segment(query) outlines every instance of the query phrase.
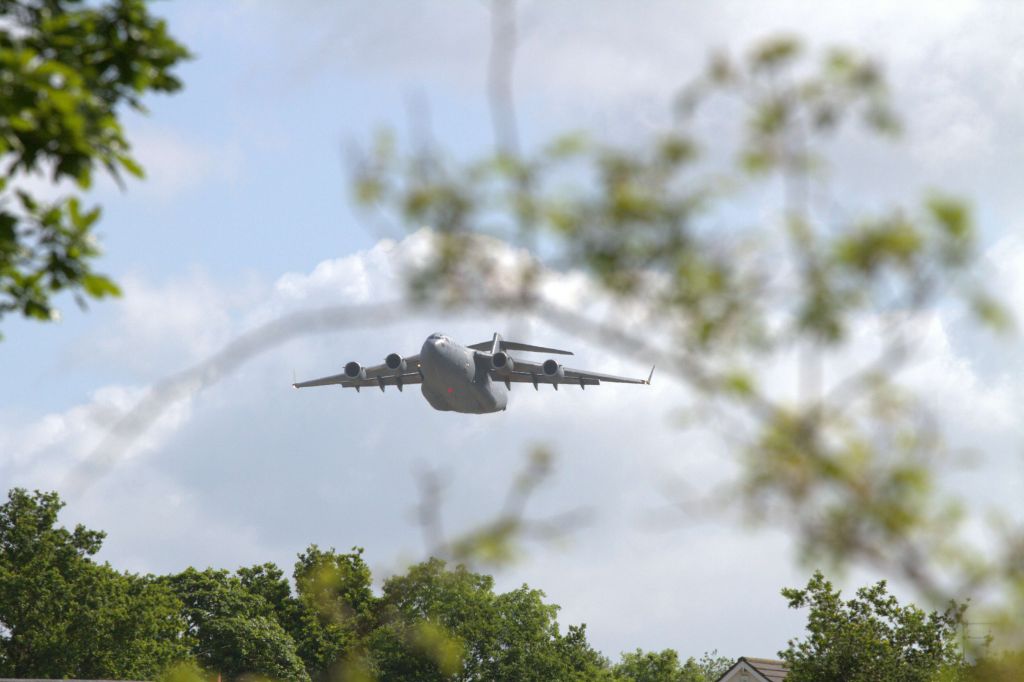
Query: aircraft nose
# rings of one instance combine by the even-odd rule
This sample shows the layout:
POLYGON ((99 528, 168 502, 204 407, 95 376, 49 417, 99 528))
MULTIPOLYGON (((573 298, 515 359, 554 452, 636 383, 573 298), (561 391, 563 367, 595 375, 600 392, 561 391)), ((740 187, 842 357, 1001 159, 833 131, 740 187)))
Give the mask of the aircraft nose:
POLYGON ((424 344, 423 351, 429 353, 442 353, 446 346, 446 342, 443 339, 435 337, 429 337, 424 344))

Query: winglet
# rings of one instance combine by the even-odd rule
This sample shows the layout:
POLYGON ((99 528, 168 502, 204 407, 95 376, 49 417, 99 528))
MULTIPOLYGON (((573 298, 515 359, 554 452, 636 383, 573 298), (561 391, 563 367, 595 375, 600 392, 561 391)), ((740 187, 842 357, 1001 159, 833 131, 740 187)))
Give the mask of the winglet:
POLYGON ((645 383, 647 384, 645 385, 650 385, 651 383, 651 379, 652 379, 655 367, 653 364, 648 378, 645 383))

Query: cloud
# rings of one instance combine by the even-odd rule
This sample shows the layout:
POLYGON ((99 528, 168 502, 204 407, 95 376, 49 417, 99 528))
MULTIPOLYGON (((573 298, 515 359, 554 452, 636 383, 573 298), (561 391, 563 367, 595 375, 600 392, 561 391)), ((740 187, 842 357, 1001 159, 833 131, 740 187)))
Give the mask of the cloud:
MULTIPOLYGON (((0 419, 4 426, 0 433, 0 450, 5 454, 0 466, 7 470, 6 479, 14 484, 53 489, 62 485, 69 470, 92 453, 120 417, 143 396, 145 389, 137 387, 107 386, 96 390, 87 403, 75 406, 63 412, 42 415, 31 421, 18 422, 9 417, 0 419)), ((123 459, 129 461, 160 448, 169 437, 188 422, 190 411, 189 401, 181 401, 172 406, 143 434, 126 449, 123 459)))
POLYGON ((238 323, 232 316, 241 308, 257 301, 265 288, 252 283, 238 283, 229 289, 216 282, 205 271, 195 270, 190 274, 175 277, 156 286, 139 274, 129 274, 119 280, 125 294, 117 302, 112 320, 108 325, 91 332, 85 341, 73 350, 73 361, 80 365, 104 361, 107 366, 121 372, 128 371, 146 381, 154 381, 170 373, 176 368, 197 362, 211 355, 229 342, 238 331, 238 323))
POLYGON ((379 300, 396 300, 403 292, 400 279, 401 264, 409 259, 414 253, 422 250, 425 232, 406 238, 400 251, 393 240, 386 239, 379 242, 368 251, 321 262, 309 273, 288 273, 278 278, 274 286, 274 297, 286 305, 306 304, 323 304, 340 301, 352 304, 369 302, 371 298, 379 300))
MULTIPOLYGON (((533 546, 523 561, 497 575, 504 589, 528 580, 563 606, 562 623, 587 622, 592 640, 609 655, 634 647, 677 646, 686 656, 717 647, 729 655, 773 653, 798 629, 798 615, 788 612, 776 589, 804 582, 785 532, 751 532, 727 522, 678 517, 671 530, 650 525, 656 512, 665 511, 680 482, 705 496, 736 470, 727 448, 705 429, 680 429, 674 411, 688 402, 688 391, 668 376, 657 375, 653 387, 605 386, 585 391, 514 388, 508 412, 480 417, 431 411, 416 390, 357 393, 329 388, 296 392, 289 388, 292 367, 311 377, 334 372, 347 360, 376 363, 388 352, 413 353, 428 331, 443 330, 468 343, 514 328, 526 340, 576 350, 575 364, 603 371, 639 375, 648 369, 538 320, 500 314, 453 318, 435 311, 391 326, 300 337, 261 355, 201 393, 187 393, 96 486, 80 491, 61 490, 70 501, 66 517, 109 531, 103 557, 118 566, 157 572, 179 570, 189 564, 231 567, 270 559, 289 568, 296 553, 312 542, 344 549, 361 544, 380 577, 422 554, 423 541, 412 519, 418 496, 415 473, 426 466, 447 480, 442 518, 449 533, 458 534, 494 514, 530 447, 543 442, 557 454, 556 474, 531 503, 530 514, 542 516, 579 508, 592 510, 591 525, 573 532, 561 548, 533 546)), ((230 337, 286 312, 327 303, 391 301, 401 292, 401 265, 421 256, 430 233, 420 232, 400 242, 383 241, 369 250, 319 263, 307 273, 289 273, 272 282, 235 289, 199 273, 158 284, 136 278, 118 307, 117 325, 102 338, 103 355, 158 366, 157 375, 188 363, 230 337)), ((101 440, 115 417, 142 395, 142 386, 114 386, 98 389, 84 405, 27 419, 0 418, 0 466, 9 485, 52 488, 101 440)), ((977 429, 1017 432, 1012 417, 1018 389, 981 380, 951 341, 946 320, 933 316, 922 328, 925 340, 915 385, 931 394, 956 429, 965 408, 975 412, 977 429)), ((581 274, 552 277, 550 292, 571 298, 588 288, 581 274)), ((1005 459, 980 472, 979 484, 1006 475, 1005 459)), ((1019 251, 1008 247, 1002 251, 1010 263, 1019 251)), ((500 260, 515 262, 511 249, 500 260)))
POLYGON ((159 127, 149 123, 142 123, 128 130, 128 137, 131 141, 133 154, 145 171, 145 180, 132 188, 148 198, 166 202, 210 183, 230 184, 237 179, 243 162, 241 146, 232 140, 200 140, 185 136, 171 128, 159 127))
MULTIPOLYGON (((187 564, 232 566, 271 558, 288 567, 292 556, 310 542, 342 548, 363 544, 382 572, 422 553, 422 540, 410 518, 417 499, 415 472, 425 466, 451 478, 443 511, 449 532, 456 535, 493 514, 531 446, 547 442, 558 454, 558 474, 531 505, 531 514, 542 516, 581 507, 596 509, 595 527, 578 531, 564 553, 535 552, 560 565, 559 578, 545 581, 530 560, 507 574, 510 586, 526 575, 567 607, 566 615, 590 617, 590 609, 568 603, 579 591, 568 588, 582 558, 610 540, 600 529, 609 521, 622 533, 646 513, 656 483, 666 467, 684 473, 690 453, 676 449, 679 434, 666 426, 666 406, 676 402, 681 389, 666 379, 651 387, 613 386, 587 391, 540 391, 516 386, 508 413, 478 417, 433 412, 414 389, 403 394, 330 390, 295 392, 288 387, 290 365, 312 374, 331 373, 349 358, 373 363, 390 351, 413 353, 427 332, 440 328, 469 343, 516 325, 525 339, 574 348, 580 365, 613 372, 636 373, 642 369, 533 320, 513 320, 501 315, 469 319, 435 315, 380 330, 361 330, 297 339, 253 361, 209 390, 180 402, 105 478, 84 492, 63 491, 71 503, 68 516, 108 531, 110 538, 103 558, 140 570, 175 571, 187 564), (623 399, 630 400, 630 417, 623 415, 623 399)), ((422 250, 423 233, 398 243, 384 242, 366 252, 323 262, 308 273, 281 276, 262 298, 233 295, 199 275, 154 286, 137 280, 120 306, 117 326, 104 342, 106 355, 131 354, 133 363, 165 361, 173 339, 183 344, 182 362, 221 335, 244 329, 273 312, 338 300, 389 301, 399 289, 396 264, 422 250), (171 315, 164 311, 187 299, 194 304, 171 315)), ((52 487, 100 440, 115 416, 140 395, 141 389, 113 386, 97 391, 88 403, 27 421, 23 427, 3 430, 4 478, 13 485, 52 487)), ((606 561, 631 563, 624 544, 609 551, 606 561)), ((615 642, 619 634, 595 621, 604 642, 615 642)), ((575 275, 555 288, 567 293, 580 286, 575 275)))
MULTIPOLYGON (((582 129, 627 146, 669 122, 672 96, 703 70, 708 54, 721 48, 743 56, 759 39, 785 33, 806 38, 816 59, 819 50, 836 45, 851 47, 876 59, 885 69, 898 112, 906 122, 906 134, 893 145, 842 137, 828 150, 838 204, 855 195, 859 201, 906 201, 925 189, 941 186, 982 199, 992 210, 991 220, 1009 219, 1024 209, 1019 193, 1007 189, 1024 149, 1024 60, 1018 51, 1024 6, 966 1, 940 4, 922 2, 833 4, 825 12, 816 4, 794 0, 759 6, 745 2, 689 3, 657 0, 645 3, 642 13, 631 2, 604 2, 584 10, 573 4, 518 2, 519 40, 514 69, 514 85, 525 141, 542 143, 552 134, 582 129)), ((328 83, 346 93, 333 105, 347 112, 369 92, 389 94, 387 109, 345 123, 366 130, 395 118, 393 97, 415 91, 433 103, 436 138, 462 155, 471 147, 489 143, 485 82, 490 42, 488 12, 477 2, 437 3, 424 0, 392 6, 319 8, 315 27, 309 23, 309 5, 298 3, 262 8, 240 3, 249 24, 273 29, 274 62, 268 56, 263 78, 292 93, 300 82, 317 91, 328 83)), ((739 134, 739 125, 723 132, 715 120, 702 132, 710 147, 739 134)))

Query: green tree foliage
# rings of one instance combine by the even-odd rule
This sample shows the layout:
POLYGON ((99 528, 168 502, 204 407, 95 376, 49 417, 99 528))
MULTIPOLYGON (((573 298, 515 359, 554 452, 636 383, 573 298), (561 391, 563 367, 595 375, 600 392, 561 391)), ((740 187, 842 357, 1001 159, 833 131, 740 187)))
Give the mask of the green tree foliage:
POLYGON ((369 636, 368 658, 382 680, 418 679, 423 680, 574 680, 594 679, 603 675, 608 663, 586 644, 584 628, 571 628, 565 637, 560 634, 556 618, 558 606, 543 603, 543 593, 525 586, 504 594, 494 594, 492 577, 472 572, 461 566, 451 570, 441 560, 433 559, 412 567, 403 575, 392 577, 385 582, 378 608, 377 624, 369 636))
POLYGON ((192 653, 200 666, 232 679, 247 675, 260 675, 275 679, 302 682, 310 679, 296 651, 295 643, 276 618, 273 606, 262 596, 246 589, 242 579, 224 570, 209 569, 201 571, 190 568, 183 572, 165 579, 183 604, 189 634, 195 643, 192 653))
POLYGON ((885 581, 858 590, 854 599, 842 601, 841 593, 817 571, 804 589, 784 589, 782 593, 791 608, 808 608, 807 635, 803 640, 790 640, 788 648, 779 653, 791 669, 787 680, 794 682, 817 682, 821 680, 833 680, 837 682, 928 682, 939 679, 961 679, 967 668, 960 644, 960 628, 966 606, 952 604, 944 611, 927 613, 913 605, 902 606, 887 590, 885 581))
MULTIPOLYGON (((58 495, 13 489, 0 509, 0 676, 156 679, 179 682, 199 682, 215 674, 228 681, 256 676, 280 681, 375 680, 471 680, 632 681, 631 666, 615 668, 588 643, 585 626, 570 626, 563 635, 557 621, 558 606, 545 602, 543 592, 526 586, 504 593, 495 593, 493 578, 433 558, 385 580, 380 595, 373 594, 371 573, 358 547, 345 554, 311 545, 295 561, 293 588, 280 568, 269 562, 231 572, 210 568, 157 577, 120 573, 89 558, 99 550, 105 534, 79 526, 70 531, 56 524, 62 503, 58 495)), ((680 668, 689 676, 664 679, 703 680, 695 671, 708 670, 706 657, 697 664, 692 658, 680 668)))
MULTIPOLYGON (((992 525, 1008 552, 981 551, 966 522, 963 503, 935 483, 952 458, 929 399, 902 379, 914 360, 921 320, 940 306, 989 329, 1006 331, 1012 322, 977 268, 976 232, 970 208, 959 199, 936 192, 902 206, 863 208, 836 184, 827 160, 836 140, 894 139, 901 129, 879 64, 850 50, 834 49, 810 56, 797 39, 782 37, 763 42, 739 57, 722 53, 676 98, 672 123, 623 147, 572 132, 528 147, 502 144, 497 152, 466 162, 434 144, 416 140, 406 155, 393 135, 385 132, 354 165, 353 192, 357 201, 413 230, 428 224, 436 232, 433 251, 409 277, 410 297, 443 305, 527 311, 556 326, 657 365, 693 389, 692 422, 720 424, 741 473, 725 491, 734 493, 738 504, 713 507, 745 510, 751 519, 781 522, 794 528, 799 554, 835 563, 869 562, 906 580, 934 603, 970 595, 982 584, 1004 595, 999 615, 1024 638, 1024 565, 1018 559, 1024 528, 1007 518, 992 525), (583 270, 597 283, 591 300, 569 306, 545 295, 544 281, 552 273, 583 270), (518 266, 495 259, 495 239, 523 247, 518 266), (794 369, 791 384, 764 367, 794 369)), ((683 502, 702 503, 683 490, 683 502)))
POLYGON ((277 621, 283 624, 288 623, 294 618, 296 603, 292 595, 291 587, 282 570, 272 563, 267 563, 238 569, 236 573, 242 585, 248 593, 262 599, 267 605, 277 621))
POLYGON ((166 579, 181 599, 195 645, 191 653, 202 667, 232 680, 247 675, 259 675, 280 680, 330 680, 360 649, 362 635, 367 629, 374 601, 371 586, 371 575, 359 549, 345 555, 312 545, 297 559, 293 576, 296 588, 294 593, 282 569, 271 563, 242 568, 233 574, 223 570, 188 570, 166 579))
POLYGON ((72 532, 56 526, 58 512, 64 506, 55 493, 31 493, 14 488, 0 509, 0 676, 45 678, 152 679, 168 665, 187 656, 188 650, 180 602, 169 589, 151 577, 117 572, 105 564, 98 564, 89 558, 99 550, 104 534, 78 525, 72 532))
POLYGON ((362 558, 362 549, 356 548, 346 555, 312 545, 299 555, 292 574, 297 589, 289 629, 298 646, 298 651, 314 680, 328 680, 348 662, 357 658, 362 645, 362 640, 368 628, 374 603, 371 572, 362 558))
POLYGON ((565 634, 558 639, 556 645, 566 671, 565 679, 574 680, 614 680, 616 676, 611 672, 609 660, 590 645, 586 637, 586 624, 579 625, 569 625, 565 634))
POLYGON ((646 652, 638 649, 634 652, 627 652, 622 655, 620 662, 613 667, 615 679, 624 682, 715 682, 724 674, 733 663, 732 659, 717 656, 717 652, 703 655, 699 660, 691 657, 683 663, 674 649, 666 649, 660 652, 646 652))
POLYGON ((122 171, 141 178, 142 170, 132 156, 118 117, 122 104, 142 112, 141 97, 148 92, 174 92, 182 86, 171 70, 189 53, 169 35, 165 22, 150 15, 145 0, 111 0, 97 4, 78 0, 0 0, 0 244, 0 317, 13 311, 42 321, 55 317, 52 296, 65 290, 73 292, 81 305, 85 297, 100 298, 119 293, 115 284, 91 268, 99 251, 93 231, 100 214, 99 208, 85 208, 77 195, 48 202, 26 189, 23 180, 31 174, 48 174, 57 188, 66 180, 80 192, 89 189, 98 166, 120 181, 122 171))

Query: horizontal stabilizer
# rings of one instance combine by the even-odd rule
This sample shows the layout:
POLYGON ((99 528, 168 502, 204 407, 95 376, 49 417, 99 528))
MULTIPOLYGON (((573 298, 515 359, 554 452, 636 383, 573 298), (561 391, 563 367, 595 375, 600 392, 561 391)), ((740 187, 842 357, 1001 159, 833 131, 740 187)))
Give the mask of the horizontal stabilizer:
POLYGON ((565 355, 572 355, 574 354, 570 351, 532 345, 511 341, 502 341, 501 345, 503 350, 520 351, 547 353, 565 355))
MULTIPOLYGON (((557 349, 504 340, 502 338, 498 343, 500 350, 507 351, 519 351, 545 353, 563 355, 574 355, 571 351, 557 349)), ((492 352, 493 345, 493 341, 486 341, 468 346, 471 349, 492 352)))

